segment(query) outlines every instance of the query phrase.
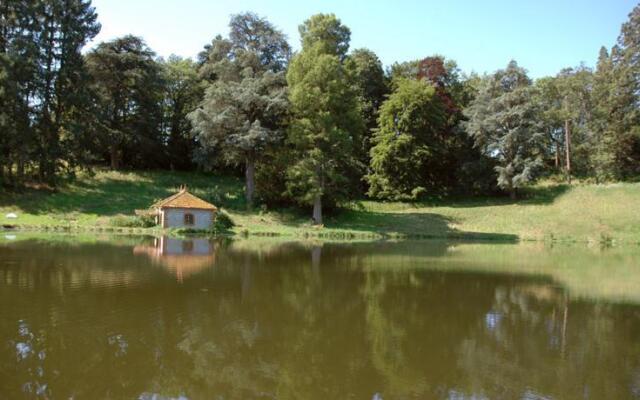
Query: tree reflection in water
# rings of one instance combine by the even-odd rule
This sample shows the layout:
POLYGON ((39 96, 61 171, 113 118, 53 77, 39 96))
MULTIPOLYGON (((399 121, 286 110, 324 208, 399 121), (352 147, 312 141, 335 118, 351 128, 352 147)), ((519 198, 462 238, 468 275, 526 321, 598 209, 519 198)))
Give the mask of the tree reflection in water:
POLYGON ((640 255, 607 253, 582 255, 583 249, 570 254, 577 264, 588 258, 610 267, 600 275, 596 266, 584 267, 597 281, 579 281, 568 274, 581 269, 566 258, 555 259, 562 267, 559 273, 545 265, 553 254, 537 248, 453 244, 442 242, 355 244, 240 242, 170 242, 166 239, 139 243, 54 244, 46 242, 17 242, 0 249, 0 398, 283 399, 361 398, 366 399, 631 399, 640 397, 640 308, 632 302, 620 303, 608 288, 598 288, 597 280, 613 285, 617 276, 636 279, 627 263, 640 261, 640 255), (587 299, 571 294, 584 292, 589 283, 598 297, 587 299), (540 274, 530 258, 542 260, 540 274), (487 263, 489 250, 494 254, 493 263, 487 263))

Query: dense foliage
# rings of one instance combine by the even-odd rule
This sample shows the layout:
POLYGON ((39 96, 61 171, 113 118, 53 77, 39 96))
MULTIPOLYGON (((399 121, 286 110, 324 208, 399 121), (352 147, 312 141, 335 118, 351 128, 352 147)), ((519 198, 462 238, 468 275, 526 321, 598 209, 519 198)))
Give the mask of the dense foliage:
POLYGON ((302 49, 292 60, 287 76, 293 117, 289 131, 288 140, 294 147, 296 162, 289 167, 287 186, 290 194, 303 204, 313 204, 313 218, 316 223, 322 223, 322 200, 340 200, 348 198, 353 181, 360 169, 355 154, 356 148, 363 126, 360 103, 354 86, 352 74, 344 62, 351 32, 333 15, 317 14, 301 25, 302 49))
POLYGON ((476 145, 488 155, 497 160, 496 172, 499 187, 510 193, 511 197, 515 199, 517 189, 532 181, 542 166, 542 147, 544 135, 542 131, 537 104, 532 100, 535 96, 535 90, 525 71, 512 60, 505 70, 500 70, 490 77, 465 112, 469 120, 466 125, 469 134, 474 138, 476 145))
POLYGON ((126 36, 100 44, 86 56, 87 66, 92 78, 92 88, 95 95, 98 118, 96 129, 97 138, 110 161, 111 168, 116 169, 120 168, 123 161, 127 159, 127 166, 136 167, 161 167, 163 152, 161 133, 162 113, 161 102, 162 98, 161 89, 163 85, 160 66, 154 59, 154 54, 139 37, 126 36))
POLYGON ((3 1, 0 5, 0 179, 6 181, 23 180, 27 171, 37 175, 39 180, 51 182, 61 169, 74 166, 83 161, 86 154, 87 124, 91 119, 92 109, 91 98, 86 90, 88 78, 81 48, 100 31, 95 11, 88 0, 30 0, 26 1, 3 1))
POLYGON ((454 61, 438 55, 397 63, 385 70, 377 55, 369 49, 349 50, 351 31, 333 14, 313 15, 299 27, 301 50, 294 55, 285 35, 266 19, 249 12, 231 17, 228 37, 216 36, 195 61, 178 57, 159 58, 139 37, 128 35, 99 44, 82 54, 82 49, 101 29, 90 0, 30 0, 0 2, 0 185, 17 187, 33 181, 55 186, 61 177, 74 174, 79 168, 215 170, 225 174, 246 174, 246 203, 295 204, 313 209, 314 222, 322 222, 322 206, 332 206, 365 195, 388 200, 450 194, 511 193, 545 175, 555 175, 570 182, 572 177, 600 182, 637 179, 640 169, 640 6, 632 11, 614 47, 600 49, 595 70, 582 65, 563 69, 555 76, 532 80, 515 61, 491 75, 463 75, 454 61))
POLYGON ((381 108, 378 128, 373 139, 374 146, 371 151, 371 171, 367 178, 370 185, 369 195, 379 198, 398 199, 415 199, 429 190, 435 188, 439 180, 437 175, 438 165, 446 149, 442 134, 446 125, 446 106, 440 97, 436 95, 435 88, 424 80, 413 80, 405 79, 397 83, 397 88, 381 108))
POLYGON ((283 121, 288 109, 284 64, 289 57, 290 49, 284 35, 263 18, 249 13, 232 16, 230 39, 216 38, 208 50, 200 70, 213 79, 197 109, 190 114, 196 138, 201 147, 199 156, 201 164, 207 164, 208 159, 217 156, 229 164, 243 163, 245 167, 247 204, 252 205, 255 188, 255 164, 267 146, 281 141, 283 121))

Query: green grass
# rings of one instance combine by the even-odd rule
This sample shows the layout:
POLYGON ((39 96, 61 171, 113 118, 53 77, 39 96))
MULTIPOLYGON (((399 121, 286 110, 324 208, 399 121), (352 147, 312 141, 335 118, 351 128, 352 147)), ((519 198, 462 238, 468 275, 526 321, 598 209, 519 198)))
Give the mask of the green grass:
POLYGON ((117 228, 112 222, 123 215, 132 215, 136 209, 145 209, 157 200, 171 195, 183 184, 187 184, 190 191, 226 210, 236 223, 231 233, 242 235, 253 235, 341 239, 418 238, 451 238, 506 241, 529 240, 640 243, 640 183, 623 183, 607 185, 577 185, 541 184, 528 190, 523 199, 515 202, 505 198, 446 198, 417 203, 358 201, 325 217, 325 227, 315 227, 310 222, 308 212, 304 210, 267 210, 259 208, 251 212, 244 210, 242 181, 236 178, 197 173, 165 172, 99 172, 95 176, 83 175, 61 186, 54 192, 33 188, 17 193, 3 191, 0 195, 0 225, 16 224, 22 229, 62 231, 91 231, 121 233, 159 233, 159 228, 117 228), (5 219, 7 212, 17 212, 19 219, 5 219))

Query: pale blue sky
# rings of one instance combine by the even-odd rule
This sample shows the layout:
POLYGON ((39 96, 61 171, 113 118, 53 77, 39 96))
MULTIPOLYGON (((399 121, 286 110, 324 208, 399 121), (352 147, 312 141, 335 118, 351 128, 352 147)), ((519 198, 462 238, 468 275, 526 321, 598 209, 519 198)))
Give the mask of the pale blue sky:
POLYGON ((352 31, 351 48, 366 47, 376 52, 385 65, 420 58, 437 53, 456 60, 463 71, 490 72, 505 66, 510 59, 515 59, 535 77, 555 74, 564 67, 577 65, 583 61, 590 66, 594 66, 600 46, 614 44, 622 24, 638 1, 628 0, 465 0, 397 0, 393 1, 365 0, 286 0, 270 1, 248 0, 93 0, 103 27, 96 41, 106 40, 129 33, 142 36, 150 47, 163 57, 173 53, 192 58, 217 34, 227 35, 229 15, 249 10, 267 18, 287 34, 294 49, 299 48, 298 25, 309 16, 319 12, 334 12, 352 31))

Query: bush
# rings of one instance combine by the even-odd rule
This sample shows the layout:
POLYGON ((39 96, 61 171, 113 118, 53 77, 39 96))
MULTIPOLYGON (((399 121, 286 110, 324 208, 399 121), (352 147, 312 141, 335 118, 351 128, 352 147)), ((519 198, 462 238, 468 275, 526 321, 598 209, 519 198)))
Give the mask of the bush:
POLYGON ((147 215, 143 216, 138 216, 137 218, 140 222, 141 223, 140 227, 145 228, 152 227, 157 225, 156 222, 155 216, 147 215))
POLYGON ((225 212, 221 210, 219 210, 216 215, 213 229, 216 233, 225 232, 229 230, 235 226, 235 224, 231 217, 225 212))
POLYGON ((154 217, 146 215, 144 216, 129 216, 120 214, 110 219, 110 225, 116 227, 142 228, 152 227, 156 225, 154 217))

